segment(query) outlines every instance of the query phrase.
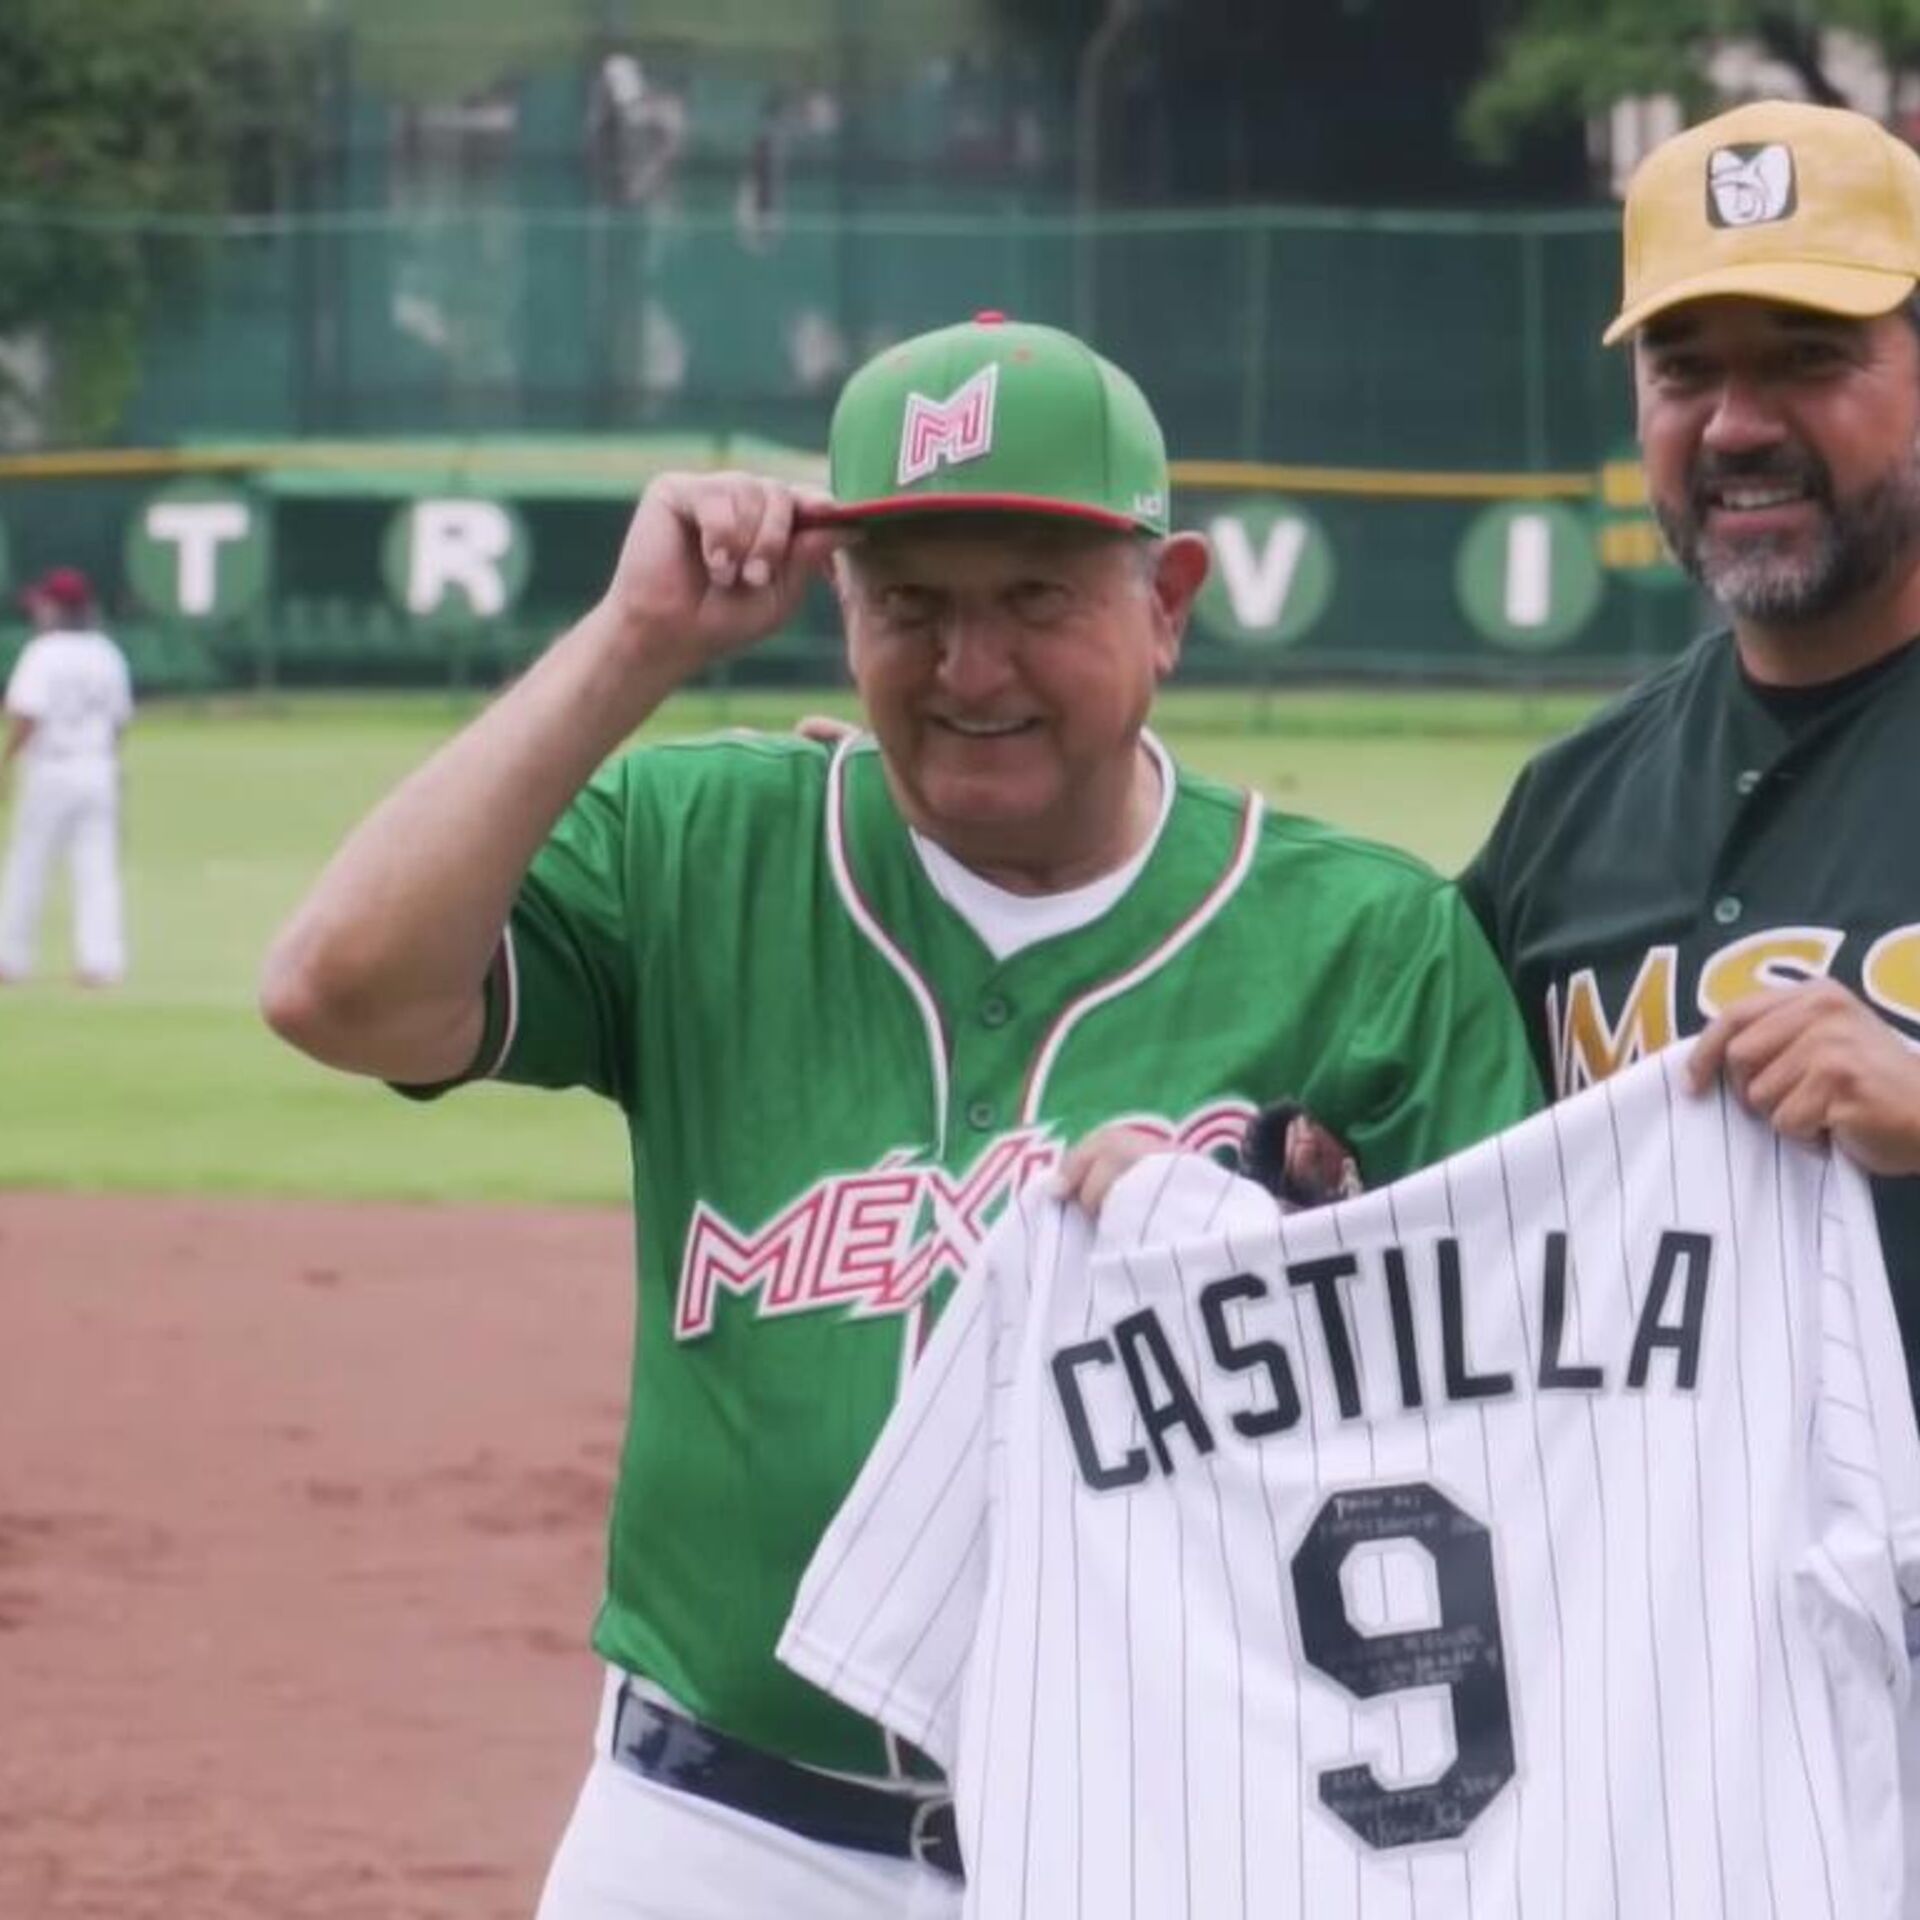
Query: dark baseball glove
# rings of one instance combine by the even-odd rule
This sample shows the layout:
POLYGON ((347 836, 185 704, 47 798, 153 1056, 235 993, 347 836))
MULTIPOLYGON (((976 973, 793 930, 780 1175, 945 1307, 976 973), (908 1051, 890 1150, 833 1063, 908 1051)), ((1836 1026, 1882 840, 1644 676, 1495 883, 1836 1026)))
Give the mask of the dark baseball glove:
POLYGON ((1248 1122, 1240 1149, 1241 1173, 1262 1185, 1286 1205, 1301 1210, 1323 1206, 1358 1194, 1365 1189, 1356 1158, 1349 1148, 1296 1100, 1267 1105, 1248 1122))

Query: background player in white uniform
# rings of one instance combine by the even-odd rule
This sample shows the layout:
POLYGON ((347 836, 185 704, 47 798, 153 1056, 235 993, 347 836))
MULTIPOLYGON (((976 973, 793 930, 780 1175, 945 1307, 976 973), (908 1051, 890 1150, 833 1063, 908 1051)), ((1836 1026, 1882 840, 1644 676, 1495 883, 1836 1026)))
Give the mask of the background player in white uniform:
POLYGON ((56 863, 64 853, 71 862, 75 972, 83 984, 105 987, 124 977, 126 960, 119 847, 120 811, 119 737, 133 715, 131 680, 125 656, 98 627, 93 594, 83 573, 60 567, 41 576, 21 597, 37 631, 16 662, 6 687, 7 730, 0 766, 16 766, 11 835, 0 890, 0 981, 22 981, 33 969, 40 918, 56 863))
POLYGON ((1194 1156, 1150 1158, 1113 1187, 1096 1231, 1077 1207, 1027 1196, 980 1255, 802 1584, 781 1657, 918 1742, 954 1770, 970 1914, 1362 1920, 1891 1920, 1902 1892, 1894 1717, 1907 1680, 1900 1605, 1920 1559, 1920 1455, 1865 1180, 1843 1160, 1780 1142, 1727 1096, 1689 1096, 1678 1049, 1426 1172, 1335 1207, 1283 1217, 1265 1193, 1194 1156))

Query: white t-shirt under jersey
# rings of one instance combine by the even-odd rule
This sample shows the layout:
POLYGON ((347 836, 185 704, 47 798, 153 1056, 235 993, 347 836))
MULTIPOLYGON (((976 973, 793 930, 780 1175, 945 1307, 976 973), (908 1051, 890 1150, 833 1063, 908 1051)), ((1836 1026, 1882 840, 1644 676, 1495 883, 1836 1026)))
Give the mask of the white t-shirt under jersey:
POLYGON ((6 711, 33 719, 36 725, 22 753, 27 761, 112 760, 119 732, 133 716, 131 679, 123 653, 104 633, 74 629, 54 629, 39 633, 25 646, 9 677, 5 699, 6 711))
POLYGON ((1029 1191, 987 1242, 803 1581, 780 1651, 794 1668, 928 1750, 954 1777, 971 1917, 1087 1920, 1893 1920, 1902 1878, 1895 1721, 1908 1684, 1902 1601, 1920 1586, 1920 1451, 1865 1181, 1842 1160, 1785 1144, 1723 1097, 1686 1094, 1675 1049, 1424 1173, 1329 1209, 1283 1217, 1264 1192, 1195 1156, 1150 1159, 1118 1182, 1098 1223, 1029 1191))
POLYGON ((1119 868, 1067 891, 1032 895, 1011 893, 971 870, 937 843, 913 829, 909 837, 936 892, 966 921, 997 960, 1087 925, 1103 916, 1124 896, 1150 859, 1172 810, 1178 776, 1164 747, 1150 732, 1142 732, 1142 744, 1156 766, 1160 795, 1158 812, 1145 842, 1119 868))

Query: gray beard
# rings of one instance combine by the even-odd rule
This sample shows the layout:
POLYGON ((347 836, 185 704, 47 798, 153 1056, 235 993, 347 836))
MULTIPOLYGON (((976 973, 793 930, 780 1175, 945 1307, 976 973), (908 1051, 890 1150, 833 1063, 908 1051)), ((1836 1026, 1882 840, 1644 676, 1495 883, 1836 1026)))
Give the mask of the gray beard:
POLYGON ((1732 615, 1764 625, 1789 627, 1821 620, 1883 584, 1920 539, 1920 449, 1908 463, 1844 507, 1829 504, 1823 533, 1811 552, 1798 556, 1787 542, 1744 541, 1733 551, 1720 551, 1703 534, 1704 509, 1691 496, 1683 509, 1654 503, 1655 518, 1677 562, 1732 615))

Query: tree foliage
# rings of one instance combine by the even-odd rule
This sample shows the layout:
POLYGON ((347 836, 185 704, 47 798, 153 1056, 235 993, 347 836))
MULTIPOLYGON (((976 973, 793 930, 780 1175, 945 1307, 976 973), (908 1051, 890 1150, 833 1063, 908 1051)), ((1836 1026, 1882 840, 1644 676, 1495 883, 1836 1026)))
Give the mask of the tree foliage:
POLYGON ((1466 106, 1464 125, 1468 140, 1482 154, 1499 155, 1525 130, 1600 114, 1622 98, 1660 93, 1675 95, 1691 113, 1709 105, 1716 95, 1708 70, 1717 50, 1743 40, 1790 71, 1809 100, 1878 110, 1882 102, 1852 97, 1848 77, 1833 60, 1836 34, 1853 35, 1893 77, 1920 71, 1920 0, 1512 0, 1509 22, 1497 41, 1493 61, 1466 106))
POLYGON ((568 58, 591 37, 597 20, 609 10, 606 0, 242 0, 263 30, 278 43, 297 46, 311 58, 330 40, 350 46, 355 81, 384 99, 405 103, 448 103, 483 93, 526 68, 568 58))
POLYGON ((596 41, 670 47, 682 52, 747 51, 761 57, 857 52, 862 58, 972 45, 993 25, 993 0, 249 0, 257 16, 281 34, 349 36, 358 79, 382 96, 407 103, 444 102, 483 92, 534 66, 568 61, 596 41))
POLYGON ((228 205, 238 149, 275 105, 275 63, 252 31, 251 0, 5 0, 0 6, 0 340, 36 340, 45 354, 10 356, 0 368, 41 357, 50 370, 51 390, 22 396, 17 373, 13 389, 52 431, 81 439, 103 433, 118 416, 135 380, 140 329, 150 288, 182 267, 173 248, 163 258, 136 222, 170 214, 203 213, 228 205))

